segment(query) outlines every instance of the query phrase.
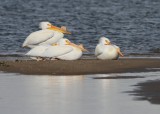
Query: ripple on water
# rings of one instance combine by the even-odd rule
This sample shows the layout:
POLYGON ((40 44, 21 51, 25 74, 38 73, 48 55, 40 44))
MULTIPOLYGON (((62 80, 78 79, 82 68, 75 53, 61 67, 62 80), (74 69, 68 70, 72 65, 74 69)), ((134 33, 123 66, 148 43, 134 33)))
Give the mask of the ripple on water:
POLYGON ((99 37, 104 36, 108 37, 113 43, 121 47, 122 51, 127 55, 134 53, 143 54, 154 53, 159 54, 160 42, 159 38, 160 34, 159 30, 160 26, 159 17, 160 19, 160 11, 159 9, 160 1, 145 0, 134 0, 128 1, 120 0, 116 1, 112 0, 90 0, 79 1, 71 0, 62 0, 58 1, 46 0, 27 0, 29 1, 21 0, 16 0, 12 1, 8 0, 0 0, 1 4, 0 5, 0 42, 0 53, 6 52, 20 52, 24 53, 28 50, 21 48, 21 46, 25 38, 33 31, 38 30, 38 25, 40 21, 49 21, 58 26, 64 25, 67 26, 72 33, 73 34, 64 36, 70 39, 76 43, 83 43, 85 47, 91 50, 90 53, 92 54, 94 53, 94 49, 98 41, 99 37))

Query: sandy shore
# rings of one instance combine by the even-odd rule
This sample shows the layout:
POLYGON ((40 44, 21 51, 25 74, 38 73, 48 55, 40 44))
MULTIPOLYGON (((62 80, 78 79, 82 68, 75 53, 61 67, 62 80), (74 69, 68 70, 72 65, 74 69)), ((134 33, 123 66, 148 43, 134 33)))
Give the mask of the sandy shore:
POLYGON ((146 68, 160 68, 160 59, 143 58, 135 59, 131 58, 133 59, 125 58, 127 59, 113 60, 94 60, 96 59, 90 60, 85 60, 67 61, 58 60, 54 61, 43 61, 23 60, 15 60, 9 61, 1 60, 0 63, 0 71, 9 72, 20 73, 24 74, 37 75, 75 75, 94 74, 100 74, 113 73, 132 72, 146 71, 146 68))

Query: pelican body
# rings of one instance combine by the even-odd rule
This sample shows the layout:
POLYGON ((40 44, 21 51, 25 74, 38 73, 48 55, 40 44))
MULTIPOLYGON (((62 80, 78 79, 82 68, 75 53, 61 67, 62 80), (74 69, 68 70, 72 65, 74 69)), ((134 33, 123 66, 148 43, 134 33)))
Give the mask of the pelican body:
POLYGON ((82 51, 87 51, 82 47, 84 46, 79 46, 69 41, 68 39, 64 38, 62 40, 61 38, 57 44, 58 46, 56 47, 60 49, 55 50, 51 48, 53 47, 48 48, 43 54, 43 56, 48 57, 53 57, 63 60, 75 60, 79 59, 82 55, 82 51), (63 52, 63 54, 56 56, 51 54, 53 54, 56 52, 58 52, 61 51, 63 52), (46 56, 47 55, 49 56, 46 56))
POLYGON ((107 60, 117 60, 119 57, 119 55, 122 56, 124 55, 122 54, 119 47, 115 45, 112 45, 109 39, 104 37, 101 37, 99 40, 99 42, 95 49, 95 55, 98 59, 107 60))
POLYGON ((25 40, 22 46, 23 47, 27 47, 32 48, 38 45, 47 44, 52 44, 58 42, 58 40, 59 40, 64 37, 64 34, 69 34, 71 33, 67 31, 66 28, 67 27, 63 27, 59 28, 55 26, 54 27, 51 23, 47 22, 41 22, 40 25, 40 27, 42 30, 37 31, 30 34, 25 40))
POLYGON ((36 46, 30 50, 30 51, 25 54, 26 55, 32 57, 42 57, 42 55, 45 51, 46 49, 50 47, 50 45, 39 45, 37 46, 36 46))
POLYGON ((63 55, 58 56, 57 58, 63 60, 75 60, 79 59, 82 55, 82 53, 81 49, 79 49, 75 47, 71 46, 67 46, 67 47, 73 49, 71 51, 63 55))

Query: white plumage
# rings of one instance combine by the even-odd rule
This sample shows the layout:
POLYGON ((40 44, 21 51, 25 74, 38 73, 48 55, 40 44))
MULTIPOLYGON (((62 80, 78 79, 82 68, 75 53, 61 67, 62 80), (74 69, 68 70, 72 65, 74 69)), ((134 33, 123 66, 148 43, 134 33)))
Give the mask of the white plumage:
POLYGON ((104 37, 101 37, 99 40, 99 42, 95 49, 95 56, 99 59, 105 60, 106 59, 111 59, 109 60, 118 59, 120 54, 121 57, 122 56, 124 55, 122 54, 119 47, 115 45, 112 45, 109 39, 104 37))
POLYGON ((50 45, 40 45, 38 46, 37 46, 31 49, 30 51, 26 53, 27 56, 34 57, 41 57, 43 53, 44 53, 46 49, 50 47, 50 45))
POLYGON ((32 48, 38 45, 47 44, 51 44, 55 43, 59 40, 64 37, 64 34, 63 33, 69 34, 71 33, 67 31, 65 27, 65 30, 63 26, 63 29, 62 27, 60 28, 53 26, 51 23, 47 22, 41 22, 40 25, 40 27, 42 30, 37 31, 30 34, 25 40, 22 46, 23 47, 27 47, 32 48))
POLYGON ((77 44, 72 43, 67 39, 60 39, 60 41, 55 45, 43 45, 37 46, 30 50, 26 55, 31 57, 35 57, 50 58, 54 58, 52 59, 57 58, 63 60, 75 60, 79 59, 82 55, 82 51, 86 51, 85 50, 81 44, 81 46, 75 45, 77 44))
POLYGON ((67 46, 67 48, 71 48, 73 50, 69 52, 64 54, 57 57, 58 58, 62 60, 75 60, 79 59, 82 55, 82 53, 81 49, 78 48, 73 46, 67 46))
POLYGON ((54 51, 52 47, 48 48, 43 54, 45 55, 43 56, 49 55, 51 55, 47 57, 51 57, 51 56, 53 57, 55 52, 57 53, 62 52, 64 53, 55 57, 62 60, 75 60, 79 59, 82 55, 82 51, 83 49, 75 44, 70 42, 69 40, 64 38, 65 39, 60 39, 58 43, 58 44, 56 52, 55 49, 54 51))
POLYGON ((63 55, 72 51, 73 49, 67 46, 50 46, 50 47, 46 49, 43 53, 41 57, 55 58, 59 58, 57 57, 63 55))

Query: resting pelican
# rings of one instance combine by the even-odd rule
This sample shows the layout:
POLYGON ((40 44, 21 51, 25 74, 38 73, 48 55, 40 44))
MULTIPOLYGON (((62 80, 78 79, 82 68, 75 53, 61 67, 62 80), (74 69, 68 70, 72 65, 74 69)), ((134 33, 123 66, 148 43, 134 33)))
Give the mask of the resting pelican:
POLYGON ((26 55, 31 57, 32 59, 39 60, 43 60, 45 58, 50 58, 55 59, 55 58, 63 60, 74 60, 79 59, 82 55, 82 51, 86 51, 88 50, 84 49, 83 45, 77 45, 73 43, 72 43, 67 39, 59 39, 61 40, 57 43, 55 43, 51 45, 39 45, 33 48, 27 53, 26 54, 26 55))
POLYGON ((38 45, 39 44, 52 44, 56 42, 60 39, 64 37, 64 34, 71 34, 71 33, 67 31, 66 27, 62 26, 61 28, 54 26, 50 23, 48 22, 41 22, 39 25, 42 30, 37 31, 30 34, 25 40, 22 46, 23 47, 27 47, 32 48, 38 45))
POLYGON ((43 57, 56 58, 63 60, 75 60, 79 59, 82 55, 82 51, 86 51, 88 50, 84 49, 83 45, 77 45, 69 41, 68 39, 64 38, 62 40, 61 38, 57 44, 57 46, 53 46, 46 49, 44 53, 42 55, 43 57), (54 48, 56 47, 57 49, 54 48))
POLYGON ((96 45, 95 54, 98 59, 106 60, 104 59, 110 59, 114 60, 119 58, 119 55, 122 56, 124 55, 122 54, 119 47, 115 45, 112 45, 109 39, 104 37, 101 37, 99 40, 99 42, 97 46, 96 45))
POLYGON ((51 45, 40 45, 36 46, 30 50, 30 51, 25 54, 28 56, 30 56, 31 59, 40 60, 42 60, 46 58, 51 58, 53 59, 58 56, 65 54, 72 49, 68 48, 67 48, 63 46, 58 46, 58 44, 53 44, 51 45))

